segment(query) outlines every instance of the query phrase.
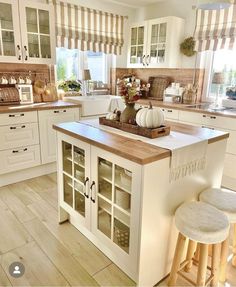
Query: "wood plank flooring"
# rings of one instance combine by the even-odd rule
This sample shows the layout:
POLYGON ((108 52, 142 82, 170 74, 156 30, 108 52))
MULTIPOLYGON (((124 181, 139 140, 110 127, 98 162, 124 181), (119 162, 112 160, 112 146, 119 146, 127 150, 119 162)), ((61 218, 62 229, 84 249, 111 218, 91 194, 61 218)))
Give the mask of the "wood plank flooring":
MULTIPOLYGON (((89 241, 76 229, 71 224, 67 223, 59 225, 57 221, 57 197, 56 174, 49 175, 40 177, 4 187, 0 188, 0 286, 100 286, 135 286, 135 283, 127 276, 89 241), (9 265, 15 261, 19 261, 23 263, 25 267, 25 274, 20 278, 16 279, 10 276, 8 272, 9 265)), ((232 286, 236 286, 236 269, 229 264, 228 269, 228 278, 227 287, 232 286)), ((179 279, 178 286, 188 286, 188 283, 179 279)), ((166 280, 159 285, 166 286, 166 280)))

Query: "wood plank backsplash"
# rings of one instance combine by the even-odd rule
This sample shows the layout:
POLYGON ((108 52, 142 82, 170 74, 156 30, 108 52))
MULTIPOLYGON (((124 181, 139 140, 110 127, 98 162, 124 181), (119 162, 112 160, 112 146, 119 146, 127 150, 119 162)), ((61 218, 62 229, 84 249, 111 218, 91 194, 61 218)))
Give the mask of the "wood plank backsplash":
POLYGON ((196 74, 195 78, 199 86, 197 100, 200 101, 201 99, 202 92, 204 79, 204 74, 205 70, 203 69, 182 69, 160 68, 134 68, 136 69, 128 68, 115 68, 117 69, 112 69, 111 76, 112 89, 112 93, 115 94, 116 88, 116 81, 126 75, 133 75, 145 83, 147 83, 149 79, 149 77, 158 76, 167 76, 171 78, 173 82, 177 82, 181 84, 183 86, 185 86, 190 83, 193 83, 194 75, 195 72, 196 74))
POLYGON ((32 81, 33 83, 36 79, 39 80, 39 79, 47 82, 52 81, 50 82, 55 82, 55 78, 54 67, 53 65, 37 64, 24 64, 18 63, 20 64, 8 63, 0 63, 0 77, 4 76, 8 79, 12 76, 16 78, 16 79, 20 76, 25 77, 30 75, 32 81), (50 68, 51 70, 51 81, 50 78, 50 68))

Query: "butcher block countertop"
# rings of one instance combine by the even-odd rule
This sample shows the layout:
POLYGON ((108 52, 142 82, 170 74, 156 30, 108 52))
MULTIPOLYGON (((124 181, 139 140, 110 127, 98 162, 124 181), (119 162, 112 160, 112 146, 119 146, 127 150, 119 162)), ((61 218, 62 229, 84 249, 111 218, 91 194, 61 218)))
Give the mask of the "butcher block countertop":
MULTIPOLYGON (((156 100, 142 99, 138 101, 139 104, 144 105, 149 105, 150 101, 154 107, 155 106, 162 108, 165 108, 176 109, 185 111, 201 113, 218 116, 222 116, 227 117, 236 118, 236 108, 229 109, 216 111, 212 110, 208 107, 195 107, 194 108, 195 104, 181 104, 168 102, 158 101, 156 100)), ((207 103, 198 103, 203 105, 206 104, 207 106, 207 103)))
MULTIPOLYGON (((68 123, 64 123, 52 126, 54 129, 60 132, 93 145, 120 156, 142 165, 150 163, 161 159, 166 158, 171 156, 171 151, 167 149, 161 148, 157 146, 134 139, 130 138, 103 130, 98 128, 87 125, 82 122, 72 122, 68 123)), ((171 127, 172 131, 180 132, 186 134, 195 136, 208 141, 209 144, 229 137, 229 133, 213 130, 200 128, 179 123, 167 122, 171 127)))
POLYGON ((14 113, 21 112, 36 111, 41 110, 60 109, 67 108, 82 107, 80 106, 82 105, 73 103, 61 101, 57 101, 53 102, 46 102, 21 105, 9 105, 0 106, 0 113, 14 113))

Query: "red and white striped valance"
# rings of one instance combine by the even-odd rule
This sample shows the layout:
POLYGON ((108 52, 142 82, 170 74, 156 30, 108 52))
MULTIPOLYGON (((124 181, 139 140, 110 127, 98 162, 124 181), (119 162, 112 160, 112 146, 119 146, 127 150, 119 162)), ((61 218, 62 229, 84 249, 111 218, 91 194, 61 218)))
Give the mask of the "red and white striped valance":
POLYGON ((236 5, 231 5, 229 9, 213 10, 204 10, 198 9, 197 12, 196 22, 196 26, 194 34, 194 37, 196 41, 196 45, 195 50, 200 51, 213 50, 213 51, 221 49, 236 49, 236 5))
POLYGON ((114 14, 84 7, 60 1, 53 0, 53 2, 55 9, 56 29, 57 47, 64 47, 70 49, 74 49, 76 48, 83 51, 87 51, 102 52, 112 54, 121 54, 121 49, 123 45, 123 30, 124 16, 114 14))

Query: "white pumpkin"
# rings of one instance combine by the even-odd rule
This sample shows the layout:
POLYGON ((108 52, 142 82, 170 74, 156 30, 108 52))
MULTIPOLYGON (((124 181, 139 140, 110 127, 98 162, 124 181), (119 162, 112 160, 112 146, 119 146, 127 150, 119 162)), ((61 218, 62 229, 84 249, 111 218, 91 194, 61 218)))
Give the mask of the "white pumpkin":
POLYGON ((153 108, 151 102, 148 108, 143 108, 137 112, 136 117, 136 122, 138 126, 148 128, 155 128, 159 127, 164 124, 164 115, 163 111, 159 108, 157 107, 153 108))

